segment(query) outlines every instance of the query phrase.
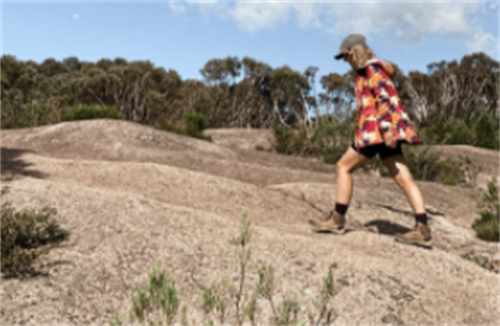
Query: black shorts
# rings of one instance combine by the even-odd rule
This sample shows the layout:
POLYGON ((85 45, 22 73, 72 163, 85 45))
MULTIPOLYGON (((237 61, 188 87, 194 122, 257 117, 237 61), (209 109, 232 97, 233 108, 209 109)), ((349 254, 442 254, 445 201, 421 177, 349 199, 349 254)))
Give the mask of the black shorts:
POLYGON ((378 154, 382 161, 390 157, 394 156, 399 155, 403 156, 400 140, 395 148, 390 148, 385 145, 385 143, 364 147, 358 150, 353 143, 351 147, 362 155, 370 159, 374 158, 378 154))

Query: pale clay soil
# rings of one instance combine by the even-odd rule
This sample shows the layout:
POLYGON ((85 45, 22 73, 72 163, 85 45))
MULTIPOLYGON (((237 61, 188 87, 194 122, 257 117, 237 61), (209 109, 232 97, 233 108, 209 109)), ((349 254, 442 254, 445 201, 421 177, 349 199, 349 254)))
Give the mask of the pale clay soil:
MULTIPOLYGON (((438 148, 445 155, 467 152, 486 166, 477 189, 418 182, 428 206, 434 246, 431 251, 394 242, 393 234, 411 229, 415 223, 411 209, 404 195, 392 180, 360 171, 355 173, 354 197, 348 213, 348 232, 342 236, 311 233, 308 223, 309 218, 322 218, 335 204, 336 167, 313 160, 256 150, 256 145, 271 148, 271 136, 267 130, 233 129, 209 130, 213 143, 182 136, 123 121, 96 120, 60 124, 31 129, 1 131, 2 186, 10 186, 10 191, 1 199, 11 201, 16 208, 52 206, 56 208, 62 225, 71 232, 69 239, 34 263, 41 275, 21 279, 1 277, 1 323, 36 325, 105 325, 113 313, 119 311, 127 323, 131 292, 144 284, 155 262, 171 274, 176 283, 182 306, 186 305, 189 322, 203 323, 200 286, 220 285, 223 278, 236 282, 238 275, 233 240, 238 234, 242 213, 246 211, 252 223, 253 237, 250 245, 252 252, 245 283, 246 300, 257 281, 257 268, 271 263, 275 269, 276 303, 284 296, 296 293, 302 306, 307 308, 316 296, 329 267, 333 266, 337 294, 331 303, 338 315, 334 325, 370 325, 393 324, 424 325, 498 325, 500 316, 499 270, 499 245, 478 240, 470 226, 476 217, 479 190, 490 176, 498 176, 499 156, 497 152, 463 146, 438 148), (477 255, 484 256, 494 271, 483 268, 472 260, 477 255)), ((271 311, 264 299, 258 300, 259 324, 268 324, 271 311)), ((228 303, 227 324, 235 324, 233 303, 228 303)), ((299 317, 306 322, 306 314, 301 310, 299 317)))

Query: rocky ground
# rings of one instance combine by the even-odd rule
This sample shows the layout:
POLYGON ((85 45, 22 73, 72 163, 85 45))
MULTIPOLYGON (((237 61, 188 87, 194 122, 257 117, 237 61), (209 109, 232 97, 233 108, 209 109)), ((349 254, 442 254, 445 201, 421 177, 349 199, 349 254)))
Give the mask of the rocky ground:
MULTIPOLYGON (((71 232, 70 238, 36 262, 40 275, 21 279, 1 277, 1 324, 57 325, 108 324, 111 315, 118 310, 127 317, 132 291, 144 284, 154 263, 170 272, 176 283, 182 306, 186 306, 189 319, 201 324, 204 319, 201 303, 201 285, 218 285, 223 278, 235 282, 239 275, 233 241, 238 232, 243 211, 247 213, 253 225, 252 256, 246 275, 245 290, 247 300, 257 279, 257 268, 271 263, 275 269, 276 301, 295 292, 303 309, 311 305, 329 268, 333 266, 337 294, 331 303, 337 313, 336 325, 417 324, 489 325, 498 323, 500 316, 498 245, 476 239, 470 226, 477 216, 478 189, 419 182, 429 209, 434 245, 432 251, 403 245, 393 241, 393 235, 413 228, 414 219, 405 197, 392 180, 360 172, 355 173, 354 199, 348 212, 349 232, 342 236, 311 233, 308 219, 322 217, 334 206, 336 175, 334 167, 315 160, 281 155, 256 148, 269 149, 272 141, 267 130, 210 130, 212 143, 158 130, 124 121, 96 120, 64 123, 39 128, 1 131, 2 185, 11 188, 1 199, 11 201, 15 208, 52 206, 57 209, 62 225, 71 232), (479 255, 489 262, 489 271, 473 261, 479 255)), ((482 177, 498 176, 498 153, 481 149, 448 147, 439 149, 447 155, 469 151, 486 166, 482 177)), ((264 300, 258 300, 259 323, 268 324, 271 311, 264 300)), ((227 324, 235 324, 233 304, 228 305, 227 324)), ((301 319, 307 321, 306 312, 301 311, 301 319)))

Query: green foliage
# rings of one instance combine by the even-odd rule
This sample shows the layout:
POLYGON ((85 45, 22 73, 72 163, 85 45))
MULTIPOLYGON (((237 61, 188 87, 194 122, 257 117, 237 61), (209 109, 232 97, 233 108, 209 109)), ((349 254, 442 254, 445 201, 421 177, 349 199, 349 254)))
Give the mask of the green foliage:
POLYGON ((442 124, 437 123, 424 126, 420 129, 419 133, 425 143, 435 144, 457 145, 455 144, 467 145, 497 150, 499 149, 499 137, 500 129, 499 118, 495 114, 489 113, 481 113, 471 120, 467 122, 463 119, 451 117, 442 124))
POLYGON ((255 148, 257 151, 265 151, 265 148, 264 147, 260 145, 256 145, 255 148))
POLYGON ((198 113, 184 113, 184 121, 186 126, 185 133, 189 136, 196 138, 207 140, 211 141, 211 137, 203 135, 203 130, 206 129, 206 118, 204 114, 198 113))
POLYGON ((311 130, 306 129, 305 127, 291 128, 281 125, 274 125, 272 130, 275 140, 275 148, 278 153, 316 157, 321 158, 323 162, 330 164, 335 164, 341 157, 352 141, 354 131, 354 127, 351 121, 338 122, 335 120, 325 120, 311 130))
MULTIPOLYGON (((226 279, 222 279, 222 291, 216 287, 201 287, 201 307, 205 313, 202 325, 224 325, 229 306, 225 304, 228 295, 233 302, 232 309, 237 324, 242 325, 247 317, 252 325, 263 324, 259 319, 259 299, 264 298, 270 305, 272 313, 269 324, 278 325, 301 325, 305 324, 300 318, 301 307, 298 295, 285 296, 275 309, 273 298, 275 288, 274 268, 270 265, 258 268, 258 280, 250 295, 244 293, 244 283, 250 256, 248 247, 252 237, 251 221, 249 220, 246 212, 244 212, 240 224, 239 234, 231 242, 237 246, 237 262, 240 268, 239 278, 234 285, 226 279), (213 318, 213 311, 217 316, 217 323, 213 318)), ((131 294, 132 307, 130 314, 132 323, 137 320, 144 325, 174 324, 176 314, 179 304, 173 280, 163 271, 159 271, 156 264, 150 274, 147 286, 139 288, 131 294), (159 315, 160 309, 163 314, 159 315)), ((335 321, 337 314, 331 306, 331 299, 336 293, 332 266, 326 275, 315 305, 317 312, 310 310, 308 316, 310 325, 329 325, 335 321)), ((114 313, 109 320, 112 325, 123 325, 119 313, 114 313)), ((187 308, 183 305, 180 325, 188 325, 187 308)), ((191 324, 197 324, 194 320, 191 324)))
POLYGON ((132 305, 131 318, 133 322, 136 319, 142 323, 155 324, 157 323, 162 324, 172 325, 178 310, 179 304, 179 300, 174 282, 171 278, 169 274, 159 270, 157 265, 155 264, 150 274, 147 287, 138 289, 132 293, 131 297, 132 305))
POLYGON ((211 287, 202 287, 202 307, 204 311, 206 316, 215 309, 218 314, 220 324, 224 324, 226 309, 226 303, 223 296, 215 289, 211 287))
POLYGON ((474 144, 475 136, 473 132, 469 127, 464 120, 461 120, 454 117, 450 117, 441 127, 443 135, 442 140, 443 144, 474 144))
POLYGON ((471 128, 475 135, 475 141, 474 145, 480 147, 491 149, 499 150, 499 135, 500 131, 499 118, 494 115, 490 114, 482 114, 474 121, 471 128))
POLYGON ((33 261, 41 254, 67 238, 69 234, 65 229, 61 228, 58 221, 54 217, 57 213, 54 208, 45 207, 40 210, 26 209, 17 212, 8 201, 1 205, 1 267, 3 274, 15 276, 31 271, 33 261))
POLYGON ((478 238, 488 241, 498 242, 499 240, 499 190, 496 178, 492 178, 488 183, 488 190, 482 194, 483 196, 478 206, 480 218, 475 220, 472 226, 475 231, 478 238))
POLYGON ((89 106, 78 106, 72 109, 71 120, 79 120, 102 119, 115 119, 120 120, 124 119, 123 115, 114 107, 89 106))
POLYGON ((299 307, 298 300, 296 295, 290 297, 285 297, 278 306, 278 315, 272 318, 272 324, 277 325, 298 325, 298 317, 299 307))
POLYGON ((288 127, 281 125, 275 124, 272 129, 273 133, 273 134, 276 140, 276 143, 275 148, 278 153, 287 154, 291 154, 289 148, 292 141, 292 138, 294 134, 292 129, 288 127))
POLYGON ((323 162, 330 164, 335 164, 341 157, 352 142, 354 131, 354 127, 351 121, 347 120, 343 122, 338 122, 335 120, 330 121, 326 120, 320 123, 314 130, 313 136, 311 140, 314 149, 313 152, 320 152, 323 162))
POLYGON ((421 180, 438 182, 450 185, 456 185, 465 182, 465 177, 463 169, 459 161, 449 159, 447 160, 442 160, 439 153, 428 148, 405 148, 405 155, 407 162, 407 164, 415 180, 421 180))

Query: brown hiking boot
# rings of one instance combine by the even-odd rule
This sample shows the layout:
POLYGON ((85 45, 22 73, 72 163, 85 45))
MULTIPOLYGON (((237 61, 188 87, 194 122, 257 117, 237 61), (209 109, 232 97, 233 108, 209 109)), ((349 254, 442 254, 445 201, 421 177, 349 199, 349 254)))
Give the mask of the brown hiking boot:
POLYGON ((311 219, 309 222, 312 228, 312 232, 327 232, 337 234, 341 234, 345 233, 345 217, 337 213, 332 211, 325 220, 311 219))
POLYGON ((427 248, 432 248, 432 239, 431 232, 430 228, 426 225, 417 222, 417 228, 415 231, 411 231, 404 234, 400 234, 396 235, 395 240, 398 242, 406 244, 419 246, 427 248))

